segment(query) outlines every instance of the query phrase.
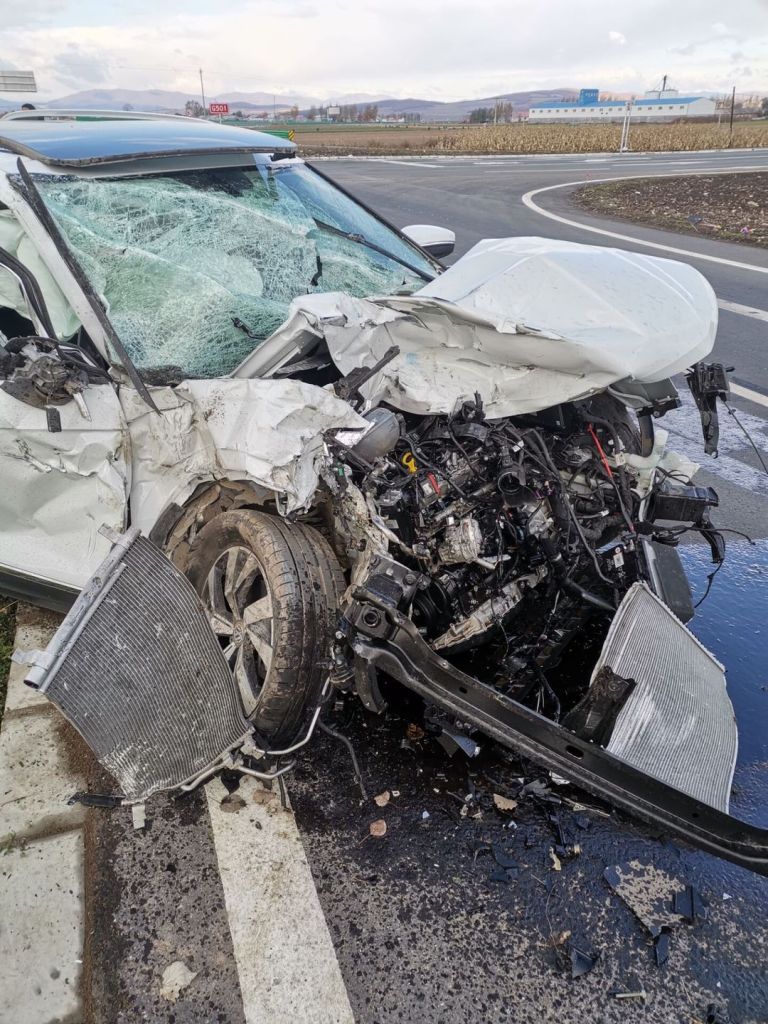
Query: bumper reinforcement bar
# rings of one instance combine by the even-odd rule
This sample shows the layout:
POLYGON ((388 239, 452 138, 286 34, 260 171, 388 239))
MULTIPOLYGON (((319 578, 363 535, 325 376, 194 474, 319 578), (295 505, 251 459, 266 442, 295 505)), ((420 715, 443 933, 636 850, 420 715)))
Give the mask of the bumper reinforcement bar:
POLYGON ((768 875, 768 831, 745 823, 652 777, 459 670, 434 653, 420 635, 415 625, 384 599, 366 589, 357 589, 345 615, 346 636, 356 656, 382 670, 428 701, 472 725, 505 746, 536 761, 629 814, 669 831, 692 845, 762 875, 768 875))

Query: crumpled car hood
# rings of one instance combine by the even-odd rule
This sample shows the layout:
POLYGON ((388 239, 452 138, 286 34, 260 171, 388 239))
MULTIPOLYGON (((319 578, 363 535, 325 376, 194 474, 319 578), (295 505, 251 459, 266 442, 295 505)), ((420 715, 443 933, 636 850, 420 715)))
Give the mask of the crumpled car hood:
POLYGON ((706 356, 712 349, 717 326, 717 303, 712 289, 702 275, 686 264, 619 250, 539 238, 484 239, 443 274, 412 295, 357 300, 344 292, 302 296, 294 301, 288 321, 265 345, 261 358, 288 340, 303 348, 310 337, 323 337, 338 368, 345 374, 357 366, 370 365, 395 344, 401 353, 362 389, 371 406, 383 400, 404 411, 425 414, 450 414, 459 402, 480 392, 488 415, 499 417, 529 413, 588 396, 620 380, 661 381, 706 356))

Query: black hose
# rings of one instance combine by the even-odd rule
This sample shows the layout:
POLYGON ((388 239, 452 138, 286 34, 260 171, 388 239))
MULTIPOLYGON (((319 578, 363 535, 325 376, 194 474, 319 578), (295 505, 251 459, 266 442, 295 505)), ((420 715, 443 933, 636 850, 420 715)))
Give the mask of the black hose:
POLYGON ((321 719, 318 719, 317 726, 321 731, 339 741, 347 748, 352 762, 354 775, 360 790, 363 799, 367 800, 367 792, 365 788, 359 766, 353 746, 351 742, 347 737, 323 723, 321 719))
POLYGON ((604 599, 587 590, 574 581, 568 578, 564 578, 561 582, 561 586, 578 597, 584 602, 604 611, 614 614, 616 610, 615 606, 604 599))

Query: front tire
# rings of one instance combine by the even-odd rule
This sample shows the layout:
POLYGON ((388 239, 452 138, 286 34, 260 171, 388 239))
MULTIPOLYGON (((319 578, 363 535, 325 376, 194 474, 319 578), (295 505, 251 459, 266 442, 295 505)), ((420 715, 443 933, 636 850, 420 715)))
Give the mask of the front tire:
POLYGON ((339 564, 326 540, 315 529, 252 510, 238 510, 219 514, 201 530, 190 557, 188 575, 206 607, 212 628, 218 637, 239 688, 245 711, 259 734, 278 747, 294 739, 301 726, 306 708, 314 703, 324 682, 339 602, 345 585, 339 564))

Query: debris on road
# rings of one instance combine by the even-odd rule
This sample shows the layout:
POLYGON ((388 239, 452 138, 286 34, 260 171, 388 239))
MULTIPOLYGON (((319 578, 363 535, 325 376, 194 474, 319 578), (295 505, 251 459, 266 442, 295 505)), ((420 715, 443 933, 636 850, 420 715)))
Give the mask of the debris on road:
POLYGON ((609 995, 618 1000, 634 1000, 636 999, 645 1002, 647 998, 647 994, 643 988, 635 991, 627 991, 623 992, 619 991, 612 991, 609 995))
POLYGON ((642 865, 637 859, 627 863, 606 867, 603 876, 608 884, 633 913, 653 938, 657 938, 665 928, 672 928, 680 923, 680 916, 672 907, 672 895, 679 882, 654 865, 642 865))
POLYGON ((146 806, 143 802, 131 806, 132 821, 134 830, 140 830, 144 828, 146 824, 146 806))
POLYGON ((670 932, 664 929, 656 938, 654 942, 654 953, 657 966, 661 966, 666 963, 669 957, 670 945, 670 932))
POLYGON ((510 812, 515 810, 519 803, 513 799, 505 797, 497 793, 493 793, 493 802, 496 808, 501 811, 506 811, 510 812))
POLYGON ((698 920, 705 920, 707 916, 707 909, 699 893, 692 885, 688 885, 683 891, 675 892, 673 902, 673 910, 692 924, 698 920))
POLYGON ((590 972, 595 966, 599 959, 599 955, 592 956, 584 952, 572 944, 570 945, 571 977, 574 979, 582 976, 590 972))
POLYGON ((160 993, 167 1000, 174 1002, 178 999, 182 990, 189 986, 198 973, 189 969, 183 961, 179 960, 170 964, 163 972, 160 993))
POLYGON ((562 869, 562 864, 560 859, 553 848, 551 846, 549 849, 549 856, 552 862, 552 866, 555 871, 560 872, 562 869))

